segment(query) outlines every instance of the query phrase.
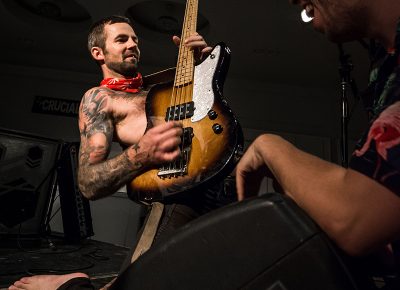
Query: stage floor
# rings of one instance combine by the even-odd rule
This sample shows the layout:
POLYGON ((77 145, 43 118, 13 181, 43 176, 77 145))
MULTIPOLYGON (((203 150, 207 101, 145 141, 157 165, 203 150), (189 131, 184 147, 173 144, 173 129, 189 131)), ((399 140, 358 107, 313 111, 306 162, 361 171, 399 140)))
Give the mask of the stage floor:
POLYGON ((69 244, 58 238, 50 238, 55 247, 49 246, 48 240, 40 241, 35 244, 30 243, 29 247, 22 242, 22 245, 0 245, 0 288, 6 288, 15 281, 25 276, 41 274, 63 274, 75 272, 84 272, 90 276, 94 285, 98 289, 116 276, 129 250, 128 248, 103 242, 92 240, 86 240, 77 244, 69 244))

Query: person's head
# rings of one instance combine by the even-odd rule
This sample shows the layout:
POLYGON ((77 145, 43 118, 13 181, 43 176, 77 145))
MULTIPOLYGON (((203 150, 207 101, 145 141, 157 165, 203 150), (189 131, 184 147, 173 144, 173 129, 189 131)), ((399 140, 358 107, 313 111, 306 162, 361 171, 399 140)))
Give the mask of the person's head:
POLYGON ((296 4, 300 6, 308 12, 308 15, 313 17, 312 24, 316 30, 324 33, 332 42, 343 42, 361 39, 368 36, 369 25, 371 6, 370 8, 371 1, 367 0, 289 0, 292 4, 296 4))
POLYGON ((89 30, 88 39, 88 49, 92 56, 101 67, 104 73, 108 76, 117 76, 119 75, 127 77, 133 76, 136 74, 140 53, 138 46, 138 39, 128 18, 121 16, 110 16, 94 23, 89 30))

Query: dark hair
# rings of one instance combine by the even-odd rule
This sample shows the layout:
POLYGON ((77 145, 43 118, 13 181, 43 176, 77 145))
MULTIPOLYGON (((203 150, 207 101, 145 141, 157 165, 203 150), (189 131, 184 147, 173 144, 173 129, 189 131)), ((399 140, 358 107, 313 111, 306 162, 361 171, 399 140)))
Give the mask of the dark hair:
POLYGON ((118 23, 126 23, 130 25, 132 28, 132 24, 129 18, 122 16, 117 15, 113 15, 99 20, 92 24, 89 30, 88 39, 88 44, 87 42, 89 52, 90 52, 92 48, 97 46, 104 50, 105 48, 105 42, 106 36, 104 32, 104 29, 105 25, 113 24, 118 23))

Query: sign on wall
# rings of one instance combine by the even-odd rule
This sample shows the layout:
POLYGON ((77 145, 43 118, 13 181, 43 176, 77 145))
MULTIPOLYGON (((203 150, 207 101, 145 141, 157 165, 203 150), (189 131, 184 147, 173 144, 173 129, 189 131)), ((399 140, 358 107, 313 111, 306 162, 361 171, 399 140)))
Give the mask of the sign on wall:
POLYGON ((42 96, 36 96, 35 95, 32 110, 35 113, 48 114, 66 116, 74 117, 78 116, 79 104, 80 106, 80 101, 71 100, 58 98, 54 98, 42 96))

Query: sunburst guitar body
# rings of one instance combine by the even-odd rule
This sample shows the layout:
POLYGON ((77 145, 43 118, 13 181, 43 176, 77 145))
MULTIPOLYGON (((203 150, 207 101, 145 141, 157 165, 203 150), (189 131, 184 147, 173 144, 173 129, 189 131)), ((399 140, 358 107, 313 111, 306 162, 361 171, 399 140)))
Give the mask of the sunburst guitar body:
MULTIPOLYGON (((131 182, 130 191, 134 194, 135 198, 144 201, 156 200, 192 189, 229 174, 234 167, 243 149, 243 138, 240 125, 222 95, 223 85, 230 61, 230 49, 221 43, 214 47, 209 56, 200 64, 188 71, 186 65, 178 64, 174 83, 158 84, 151 89, 147 98, 146 107, 146 113, 148 121, 148 128, 173 120, 181 122, 184 129, 181 146, 181 156, 173 162, 148 171, 138 176, 131 182)), ((183 55, 181 62, 186 62, 183 55)))

